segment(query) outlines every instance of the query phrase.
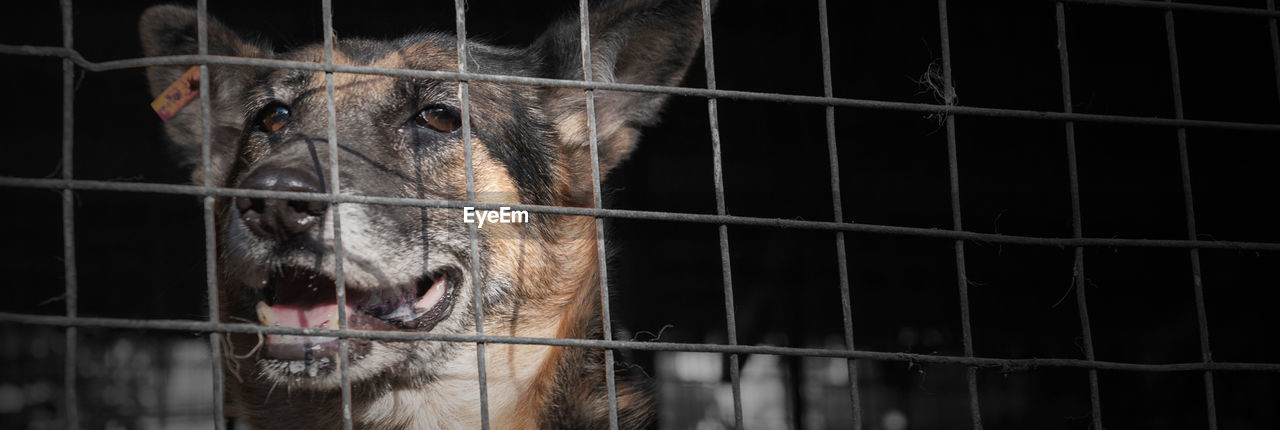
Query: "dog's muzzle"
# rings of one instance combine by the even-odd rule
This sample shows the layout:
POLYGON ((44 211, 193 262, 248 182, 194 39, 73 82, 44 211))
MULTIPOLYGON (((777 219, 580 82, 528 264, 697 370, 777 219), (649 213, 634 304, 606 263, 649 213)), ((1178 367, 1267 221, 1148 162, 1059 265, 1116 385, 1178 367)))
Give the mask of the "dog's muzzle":
MULTIPOLYGON (((327 202, 244 197, 237 197, 233 205, 239 216, 231 218, 253 234, 251 241, 271 250, 263 260, 244 265, 232 277, 246 287, 244 300, 252 304, 261 325, 306 328, 339 329, 339 322, 336 278, 326 269, 298 266, 296 261, 281 257, 296 252, 312 252, 321 258, 334 258, 321 243, 320 230, 330 206, 327 202)), ((412 281, 394 285, 361 285, 349 279, 345 282, 345 311, 349 328, 359 330, 429 330, 450 314, 464 276, 461 269, 451 265, 434 268, 412 281)), ((320 175, 298 167, 258 166, 241 181, 239 188, 262 190, 323 193, 325 188, 320 175)), ((263 350, 265 358, 287 361, 307 361, 337 356, 337 338, 284 335, 268 335, 263 350)))

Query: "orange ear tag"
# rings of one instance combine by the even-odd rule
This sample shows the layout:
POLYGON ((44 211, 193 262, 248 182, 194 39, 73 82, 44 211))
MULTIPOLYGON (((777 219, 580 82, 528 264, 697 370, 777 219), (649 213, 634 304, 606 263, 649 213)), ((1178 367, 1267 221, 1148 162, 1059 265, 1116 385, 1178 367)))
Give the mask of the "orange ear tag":
POLYGON ((150 105, 162 120, 166 121, 175 115, 199 93, 199 66, 193 66, 182 75, 159 95, 150 105))

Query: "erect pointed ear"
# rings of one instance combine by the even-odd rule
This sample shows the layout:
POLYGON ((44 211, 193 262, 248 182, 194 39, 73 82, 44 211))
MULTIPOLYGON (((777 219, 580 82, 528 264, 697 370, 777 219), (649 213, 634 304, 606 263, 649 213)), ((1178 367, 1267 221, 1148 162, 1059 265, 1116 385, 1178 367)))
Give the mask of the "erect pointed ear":
MULTIPOLYGON (((700 0, 618 0, 602 2, 591 7, 589 15, 592 81, 671 86, 678 85, 701 44, 703 12, 700 0)), ((596 90, 596 114, 600 163, 602 175, 628 156, 636 144, 639 128, 656 123, 666 95, 662 94, 596 90)), ((539 54, 544 77, 583 80, 579 17, 574 14, 553 25, 534 45, 534 51, 539 54)), ((585 95, 581 89, 550 88, 545 91, 545 106, 552 117, 563 144, 589 148, 585 95)))
MULTIPOLYGON (((243 126, 246 89, 252 78, 252 70, 247 67, 220 65, 209 65, 209 79, 212 134, 211 138, 212 172, 203 172, 201 158, 202 128, 199 99, 194 99, 165 122, 165 131, 182 163, 195 166, 191 177, 196 184, 202 183, 204 174, 210 175, 216 185, 220 185, 234 157, 236 142, 243 126)), ((146 56, 198 55, 198 18, 196 10, 175 6, 154 6, 144 12, 139 23, 140 38, 146 56)), ((264 49, 246 42, 230 29, 211 17, 207 21, 208 54, 223 56, 261 57, 267 54, 264 49)), ((157 97, 193 66, 189 65, 149 66, 147 72, 152 97, 157 97)))

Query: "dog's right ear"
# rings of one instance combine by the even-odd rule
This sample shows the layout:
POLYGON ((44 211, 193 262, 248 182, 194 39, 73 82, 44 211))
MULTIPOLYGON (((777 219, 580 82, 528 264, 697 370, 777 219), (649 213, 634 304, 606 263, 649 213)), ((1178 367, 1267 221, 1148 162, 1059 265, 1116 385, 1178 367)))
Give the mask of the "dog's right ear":
MULTIPOLYGON (((194 99, 165 122, 165 130, 183 164, 196 166, 191 176, 194 183, 201 184, 205 175, 209 176, 215 185, 221 185, 235 155, 235 145, 244 123, 243 101, 247 87, 252 78, 252 70, 247 67, 220 65, 209 65, 209 81, 211 112, 211 135, 212 172, 203 172, 201 157, 202 128, 199 100, 194 99)), ((146 56, 198 55, 198 16, 196 10, 175 6, 165 5, 152 7, 144 12, 139 23, 140 38, 146 56)), ((246 42, 234 32, 211 17, 207 20, 208 54, 222 56, 261 57, 269 55, 267 50, 246 42)), ((193 65, 148 66, 147 73, 152 97, 157 97, 193 65)))

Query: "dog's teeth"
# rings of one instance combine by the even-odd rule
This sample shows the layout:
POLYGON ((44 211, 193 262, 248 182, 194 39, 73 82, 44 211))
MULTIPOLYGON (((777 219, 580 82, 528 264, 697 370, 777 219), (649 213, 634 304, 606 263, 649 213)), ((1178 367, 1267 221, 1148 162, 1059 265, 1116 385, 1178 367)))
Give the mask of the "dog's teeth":
POLYGON ((257 316, 260 324, 268 326, 273 326, 275 323, 272 312, 269 305, 266 304, 265 301, 257 301, 256 308, 257 316))
POLYGON ((415 319, 426 312, 417 312, 410 303, 404 303, 390 312, 384 315, 379 316, 380 319, 387 320, 394 320, 407 321, 415 319))

